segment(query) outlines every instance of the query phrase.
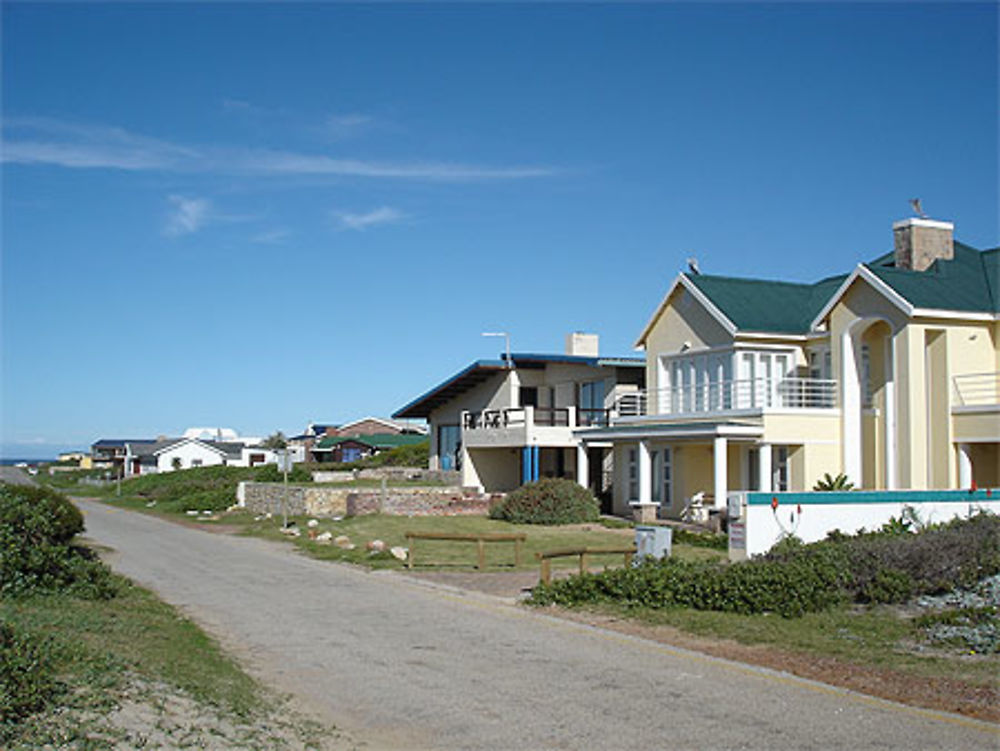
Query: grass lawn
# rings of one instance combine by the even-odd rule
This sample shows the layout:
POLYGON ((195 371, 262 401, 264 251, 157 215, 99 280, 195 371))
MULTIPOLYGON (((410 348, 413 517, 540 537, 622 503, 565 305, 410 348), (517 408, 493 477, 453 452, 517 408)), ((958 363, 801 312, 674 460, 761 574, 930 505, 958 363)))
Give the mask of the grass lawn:
MULTIPOLYGON (((51 744, 55 747, 97 749, 141 746, 153 734, 170 747, 211 745, 213 718, 224 717, 230 742, 236 733, 235 747, 267 749, 286 746, 288 723, 271 715, 282 702, 264 691, 197 626, 150 593, 123 581, 122 594, 108 601, 85 600, 57 594, 0 602, 0 619, 47 642, 46 654, 60 683, 54 708, 13 725, 0 723, 0 746, 11 749, 35 749, 51 744), (129 736, 105 719, 110 711, 124 703, 161 706, 175 696, 198 710, 183 717, 206 726, 193 731, 160 714, 159 721, 129 736)), ((304 721, 290 732, 304 744, 316 729, 304 721)))

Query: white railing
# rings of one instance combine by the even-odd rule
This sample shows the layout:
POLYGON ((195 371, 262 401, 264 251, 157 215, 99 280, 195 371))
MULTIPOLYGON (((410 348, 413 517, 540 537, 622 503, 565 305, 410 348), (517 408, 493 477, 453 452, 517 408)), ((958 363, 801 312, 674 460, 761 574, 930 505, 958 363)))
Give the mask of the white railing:
POLYGON ((527 424, 543 427, 572 427, 571 416, 571 408, 525 407, 516 407, 463 413, 463 427, 467 429, 503 429, 513 427, 520 427, 527 424))
POLYGON ((688 385, 678 387, 644 391, 622 395, 616 403, 617 417, 641 416, 651 414, 691 414, 753 409, 793 409, 832 408, 836 406, 836 380, 793 377, 780 379, 746 379, 688 385))
POLYGON ((953 377, 955 400, 955 406, 979 406, 1000 404, 1000 372, 958 375, 953 377))

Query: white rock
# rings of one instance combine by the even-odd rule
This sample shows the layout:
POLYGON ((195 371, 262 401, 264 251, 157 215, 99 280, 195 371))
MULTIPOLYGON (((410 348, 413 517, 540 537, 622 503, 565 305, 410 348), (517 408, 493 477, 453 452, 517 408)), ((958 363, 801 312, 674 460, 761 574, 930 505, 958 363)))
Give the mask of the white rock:
POLYGON ((213 512, 210 510, 204 510, 200 513, 202 513, 202 515, 211 515, 213 512))
POLYGON ((313 528, 318 527, 319 523, 319 521, 315 519, 310 519, 307 524, 308 528, 313 528))
POLYGON ((384 551, 386 547, 385 543, 379 539, 370 541, 365 545, 368 550, 376 553, 384 551))
POLYGON ((343 520, 343 516, 334 516, 331 521, 338 522, 343 520))
POLYGON ((333 533, 328 531, 318 534, 315 541, 325 543, 330 542, 333 538, 333 533))
POLYGON ((390 553, 396 558, 401 561, 406 561, 408 554, 408 549, 404 547, 395 546, 390 549, 390 553))
POLYGON ((336 545, 342 548, 349 549, 353 549, 353 545, 351 542, 350 538, 345 535, 341 535, 336 537, 333 541, 336 545))
POLYGON ((198 516, 199 512, 196 510, 189 510, 185 513, 189 516, 198 516))

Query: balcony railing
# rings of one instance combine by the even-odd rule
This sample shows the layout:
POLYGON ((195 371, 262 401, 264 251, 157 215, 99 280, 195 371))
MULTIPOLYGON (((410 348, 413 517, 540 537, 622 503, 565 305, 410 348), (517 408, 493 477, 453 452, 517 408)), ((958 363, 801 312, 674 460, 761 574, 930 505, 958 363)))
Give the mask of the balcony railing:
POLYGON ((616 402, 615 411, 618 417, 642 416, 652 414, 691 414, 740 410, 831 408, 836 406, 836 380, 794 378, 768 379, 763 378, 714 382, 624 394, 616 402))
POLYGON ((560 408, 538 407, 531 408, 517 407, 464 413, 463 426, 467 429, 499 429, 523 426, 530 421, 534 426, 549 427, 571 427, 570 408, 560 408))
POLYGON ((958 375, 953 377, 954 391, 955 396, 954 401, 956 406, 983 406, 1000 404, 1000 372, 958 375))

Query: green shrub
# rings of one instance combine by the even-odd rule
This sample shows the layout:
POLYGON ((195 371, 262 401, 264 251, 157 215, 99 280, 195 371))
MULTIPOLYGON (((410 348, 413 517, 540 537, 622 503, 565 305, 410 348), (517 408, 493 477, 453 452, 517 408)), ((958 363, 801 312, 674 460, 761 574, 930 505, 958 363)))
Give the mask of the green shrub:
POLYGON ((766 556, 738 564, 684 563, 670 559, 641 566, 576 577, 535 588, 533 603, 572 605, 601 601, 652 608, 676 606, 741 613, 774 612, 788 617, 819 610, 846 599, 868 603, 902 602, 916 595, 936 593, 969 586, 1000 571, 1000 517, 983 513, 913 533, 879 532, 849 536, 838 533, 823 541, 806 545, 793 537, 780 542, 766 556))
MULTIPOLYGON (((254 479, 257 482, 283 482, 284 478, 283 473, 276 464, 267 464, 257 470, 254 479)), ((312 473, 305 468, 299 465, 294 465, 288 476, 289 483, 305 483, 312 482, 312 473)))
POLYGON ((41 592, 62 591, 91 599, 104 599, 114 596, 118 586, 110 571, 87 550, 69 544, 74 535, 83 531, 82 515, 65 497, 51 489, 0 484, 0 597, 19 597, 41 592))
POLYGON ((596 521, 599 517, 599 502, 587 489, 570 480, 554 478, 547 478, 523 486, 492 505, 489 512, 490 517, 518 524, 535 524, 556 525, 596 521))
POLYGON ((48 643, 16 628, 11 624, 0 621, 0 723, 12 723, 44 708, 59 687, 53 676, 48 643))
POLYGON ((724 551, 728 551, 728 536, 725 534, 720 534, 708 532, 697 532, 681 528, 674 528, 672 532, 672 542, 679 544, 683 544, 692 546, 724 551))
POLYGON ((824 491, 828 492, 835 491, 849 491, 854 488, 854 484, 848 479, 847 475, 840 473, 836 477, 832 477, 829 473, 825 473, 823 478, 815 483, 813 490, 820 492, 824 491))

